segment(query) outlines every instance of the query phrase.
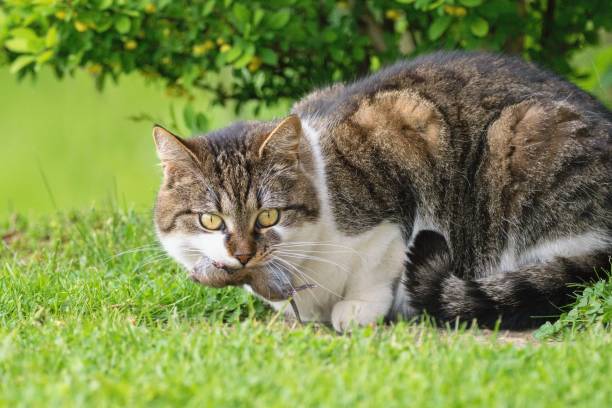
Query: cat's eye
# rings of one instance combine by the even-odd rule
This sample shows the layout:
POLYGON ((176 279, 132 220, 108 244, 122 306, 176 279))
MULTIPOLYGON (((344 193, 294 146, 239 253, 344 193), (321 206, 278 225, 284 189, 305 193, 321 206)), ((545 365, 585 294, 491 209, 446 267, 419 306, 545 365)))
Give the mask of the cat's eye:
POLYGON ((215 231, 221 229, 223 225, 223 219, 217 215, 208 213, 204 213, 199 215, 199 219, 202 226, 206 229, 211 231, 215 231))
POLYGON ((279 220, 279 211, 276 209, 267 209, 260 212, 257 218, 257 226, 260 228, 266 228, 274 226, 279 220))

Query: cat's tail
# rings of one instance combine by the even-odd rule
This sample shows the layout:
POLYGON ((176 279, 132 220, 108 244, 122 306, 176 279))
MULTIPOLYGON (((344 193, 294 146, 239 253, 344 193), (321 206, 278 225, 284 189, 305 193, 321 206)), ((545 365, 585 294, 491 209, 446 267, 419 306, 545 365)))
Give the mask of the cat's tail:
POLYGON ((535 327, 560 315, 562 307, 571 302, 575 293, 579 288, 575 284, 587 283, 606 276, 601 270, 610 270, 610 249, 595 251, 585 256, 558 257, 548 262, 526 265, 515 270, 491 275, 483 278, 470 280, 461 278, 453 273, 450 253, 443 238, 439 234, 437 239, 431 235, 427 240, 416 240, 409 257, 404 283, 411 307, 420 313, 425 312, 439 322, 453 322, 457 321, 471 323, 475 321, 482 327, 494 327, 499 322, 500 328, 520 330, 535 327))

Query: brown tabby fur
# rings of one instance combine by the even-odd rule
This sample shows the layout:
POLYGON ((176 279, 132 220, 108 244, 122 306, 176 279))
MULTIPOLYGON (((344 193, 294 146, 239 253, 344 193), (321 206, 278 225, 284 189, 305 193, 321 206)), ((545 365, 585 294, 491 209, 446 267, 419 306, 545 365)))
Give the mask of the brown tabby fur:
MULTIPOLYGON (((386 221, 400 225, 411 256, 402 284, 409 296, 409 305, 441 320, 476 319, 489 326, 501 315, 509 327, 523 327, 539 322, 528 317, 558 314, 557 307, 568 301, 571 291, 566 284, 594 279, 596 269, 609 268, 612 243, 612 158, 612 113, 588 94, 549 73, 517 59, 478 53, 437 53, 392 66, 353 84, 340 84, 314 92, 296 104, 292 112, 319 134, 330 199, 338 229, 350 235, 360 234, 386 221), (577 257, 558 257, 552 261, 503 272, 496 270, 505 249, 510 245, 519 253, 541 242, 596 230, 610 239, 608 248, 577 257), (417 211, 436 221, 436 231, 418 234, 414 229, 417 211)), ((264 165, 255 153, 278 121, 241 123, 202 137, 182 141, 198 160, 201 173, 214 180, 212 189, 221 193, 221 207, 233 207, 237 201, 254 208, 257 203, 244 199, 253 185, 266 185, 264 165)), ((157 200, 156 220, 161 230, 197 228, 176 214, 210 210, 201 206, 214 199, 194 174, 169 164, 166 168, 166 181, 157 200)), ((303 223, 317 219, 319 208, 307 167, 292 174, 295 179, 272 179, 269 189, 289 195, 285 205, 299 208, 288 222, 303 223)), ((312 154, 302 140, 300 157, 307 163, 312 154)), ((228 240, 228 250, 233 251, 232 238, 228 240)))

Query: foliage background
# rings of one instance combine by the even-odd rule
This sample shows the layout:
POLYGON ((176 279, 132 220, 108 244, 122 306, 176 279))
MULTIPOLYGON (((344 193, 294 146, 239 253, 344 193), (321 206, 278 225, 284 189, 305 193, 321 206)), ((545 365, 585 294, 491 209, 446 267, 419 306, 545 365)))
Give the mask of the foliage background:
POLYGON ((393 61, 437 49, 483 49, 523 55, 567 77, 608 103, 612 102, 612 53, 611 40, 612 10, 607 1, 513 0, 390 0, 375 1, 287 0, 254 1, 236 0, 71 0, 6 0, 0 3, 0 85, 5 102, 0 110, 5 148, 0 151, 0 213, 39 212, 108 200, 148 207, 155 191, 158 175, 149 135, 151 122, 163 123, 183 134, 191 134, 222 126, 237 118, 281 116, 292 101, 318 86, 367 74, 393 61), (26 80, 16 85, 15 77, 26 80))

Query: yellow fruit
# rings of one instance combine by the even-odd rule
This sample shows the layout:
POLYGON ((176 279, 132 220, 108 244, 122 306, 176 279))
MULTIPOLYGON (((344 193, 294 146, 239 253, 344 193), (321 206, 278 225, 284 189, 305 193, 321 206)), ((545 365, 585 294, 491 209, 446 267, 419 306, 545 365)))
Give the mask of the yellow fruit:
POLYGON ((468 14, 466 8, 459 6, 445 5, 443 8, 446 13, 447 14, 453 16, 459 17, 463 17, 468 14))
POLYGON ((207 41, 197 44, 192 47, 192 54, 195 56, 200 56, 204 54, 208 51, 214 48, 214 42, 210 40, 207 40, 207 41))
POLYGON ((87 24, 86 24, 78 20, 74 22, 74 26, 77 31, 80 32, 85 32, 88 28, 87 24))
POLYGON ((171 97, 181 97, 186 95, 187 94, 184 88, 177 84, 172 84, 174 85, 169 85, 167 86, 165 91, 166 95, 170 96, 171 97))
POLYGON ((99 64, 92 64, 87 67, 87 71, 91 74, 93 75, 97 75, 101 73, 102 71, 102 66, 99 64))
POLYGON ((138 45, 136 41, 132 40, 127 40, 129 41, 125 42, 124 47, 127 50, 132 50, 136 49, 138 45))
POLYGON ((255 56, 253 57, 252 57, 247 67, 252 72, 257 71, 260 67, 262 65, 262 61, 260 57, 255 56))
POLYGON ((204 54, 207 50, 204 44, 197 44, 192 47, 192 54, 195 56, 200 56, 204 54))
POLYGON ((155 4, 151 3, 149 3, 145 6, 144 11, 147 13, 151 14, 155 12, 156 11, 156 7, 155 4))
POLYGON ((62 10, 60 10, 54 13, 55 17, 60 20, 64 20, 66 17, 66 12, 62 10))
POLYGON ((223 44, 222 46, 221 44, 220 51, 221 53, 225 53, 231 50, 231 45, 227 44, 223 44))
POLYGON ((206 52, 214 48, 214 42, 210 40, 206 40, 203 45, 206 52))
POLYGON ((225 44, 225 40, 222 38, 218 38, 216 41, 217 45, 221 46, 221 45, 225 44))
POLYGON ((401 12, 398 10, 394 9, 390 9, 385 12, 385 16, 387 19, 394 20, 394 21, 399 19, 401 16, 401 12))
POLYGON ((337 8, 341 10, 346 11, 350 9, 350 6, 348 2, 346 1, 338 1, 336 5, 337 8))

